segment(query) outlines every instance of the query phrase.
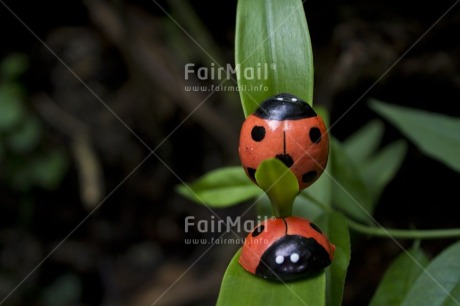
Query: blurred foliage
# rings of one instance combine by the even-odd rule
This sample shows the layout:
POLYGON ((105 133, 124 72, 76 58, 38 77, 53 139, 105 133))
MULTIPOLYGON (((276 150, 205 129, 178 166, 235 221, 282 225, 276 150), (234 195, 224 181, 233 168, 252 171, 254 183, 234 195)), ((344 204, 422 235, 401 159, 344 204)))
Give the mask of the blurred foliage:
POLYGON ((34 187, 39 187, 52 190, 57 187, 66 173, 68 166, 68 157, 61 147, 51 144, 47 144, 43 134, 43 127, 39 119, 27 106, 27 93, 21 83, 21 77, 26 71, 28 67, 28 58, 22 54, 12 54, 5 58, 0 63, 0 105, 0 147, 2 148, 0 156, 0 172, 2 177, 15 188, 21 191, 27 191, 34 187))

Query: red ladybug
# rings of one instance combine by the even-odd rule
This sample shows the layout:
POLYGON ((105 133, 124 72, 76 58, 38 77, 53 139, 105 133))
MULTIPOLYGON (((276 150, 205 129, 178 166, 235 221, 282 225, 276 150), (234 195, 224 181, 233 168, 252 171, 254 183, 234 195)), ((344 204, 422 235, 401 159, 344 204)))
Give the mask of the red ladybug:
POLYGON ((240 136, 239 153, 241 161, 247 175, 256 183, 255 176, 256 169, 263 160, 276 157, 281 160, 296 176, 301 190, 311 185, 323 172, 328 159, 329 144, 327 130, 321 117, 311 108, 309 104, 292 94, 282 93, 265 100, 252 115, 248 116, 242 126, 240 136))
POLYGON ((292 216, 284 218, 274 218, 268 219, 260 223, 247 237, 243 245, 239 261, 243 268, 251 273, 267 279, 279 281, 291 281, 313 275, 329 265, 334 257, 335 246, 329 242, 327 238, 316 225, 304 218, 292 216))

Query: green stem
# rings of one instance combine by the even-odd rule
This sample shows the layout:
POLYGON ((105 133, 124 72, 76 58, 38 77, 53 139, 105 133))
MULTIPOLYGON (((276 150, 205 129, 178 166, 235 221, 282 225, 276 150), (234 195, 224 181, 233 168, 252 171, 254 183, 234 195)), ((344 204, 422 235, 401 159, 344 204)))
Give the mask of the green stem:
POLYGON ((255 174, 255 178, 259 186, 265 191, 271 202, 273 212, 276 217, 286 217, 292 215, 292 209, 294 201, 299 192, 299 189, 297 179, 291 170, 282 162, 276 158, 271 158, 263 161, 258 167, 255 174))
POLYGON ((293 201, 290 203, 283 202, 281 203, 277 201, 277 200, 270 197, 270 194, 268 194, 269 197, 271 202, 272 210, 274 216, 279 217, 285 218, 286 217, 292 216, 292 213, 293 201))
MULTIPOLYGON (((347 220, 349 227, 357 232, 374 236, 398 238, 399 239, 428 239, 451 238, 456 238, 460 237, 460 228, 445 229, 423 230, 410 230, 394 229, 364 225, 354 221, 346 216, 345 217, 347 220)), ((325 211, 329 213, 335 209, 325 205, 307 193, 303 193, 302 196, 306 197, 309 200, 314 204, 321 208, 325 211)))
POLYGON ((460 237, 460 228, 444 229, 422 230, 409 230, 395 229, 380 227, 376 227, 364 225, 351 220, 347 218, 348 224, 350 228, 358 232, 374 236, 387 237, 402 239, 428 239, 451 238, 456 238, 460 237))

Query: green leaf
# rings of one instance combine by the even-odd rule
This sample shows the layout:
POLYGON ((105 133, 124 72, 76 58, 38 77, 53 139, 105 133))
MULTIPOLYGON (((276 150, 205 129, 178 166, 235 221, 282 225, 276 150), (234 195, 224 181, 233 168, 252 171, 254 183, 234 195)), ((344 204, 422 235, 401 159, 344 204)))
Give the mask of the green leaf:
POLYGON ((322 215, 319 219, 315 219, 315 222, 327 236, 330 241, 336 246, 334 258, 330 266, 326 270, 326 301, 328 306, 340 306, 342 302, 343 293, 346 276, 351 254, 350 236, 346 219, 340 212, 333 212, 322 215))
POLYGON ((419 276, 409 291, 401 306, 435 306, 460 305, 460 241, 452 245, 435 258, 419 276))
POLYGON ((250 180, 245 173, 242 167, 238 166, 236 167, 229 167, 217 169, 207 173, 192 184, 186 185, 181 185, 177 186, 176 191, 187 198, 200 204, 204 204, 213 207, 225 207, 232 206, 260 195, 264 192, 250 180))
POLYGON ((393 143, 378 152, 377 150, 383 136, 384 128, 383 122, 379 120, 373 120, 357 131, 342 143, 342 147, 352 161, 356 165, 361 165, 355 169, 360 172, 363 179, 369 190, 369 195, 371 198, 371 212, 374 208, 378 201, 383 190, 399 169, 401 165, 407 150, 407 144, 401 140, 393 143))
POLYGON ((288 305, 292 306, 299 305, 303 305, 325 306, 325 273, 322 273, 317 276, 294 282, 282 283, 269 281, 253 275, 242 268, 238 261, 240 254, 239 250, 231 261, 224 275, 217 303, 217 306, 252 305, 288 305))
POLYGON ((276 94, 284 92, 293 94, 303 99, 311 105, 313 96, 313 58, 310 38, 302 0, 239 0, 237 10, 235 49, 235 54, 239 91, 244 113, 246 117, 255 111, 259 104, 267 98, 276 94), (258 75, 257 71, 262 71, 258 75))
POLYGON ((403 140, 398 140, 387 146, 372 157, 369 157, 367 161, 363 163, 360 170, 363 174, 363 178, 369 189, 373 204, 372 209, 374 208, 376 203, 380 198, 382 191, 395 175, 399 169, 404 159, 407 149, 407 143, 403 140))
POLYGON ((387 104, 373 99, 370 104, 371 108, 384 117, 398 128, 422 151, 429 156, 444 163, 456 171, 460 172, 460 139, 457 134, 460 130, 460 118, 456 118, 416 109, 387 104))
POLYGON ((262 161, 256 170, 255 177, 258 184, 266 193, 270 199, 272 206, 273 212, 276 217, 286 217, 292 215, 292 207, 295 199, 299 192, 299 188, 297 179, 290 169, 282 162, 276 158, 273 158, 262 161))
POLYGON ((369 217, 372 212, 372 200, 367 186, 357 166, 340 144, 335 138, 331 137, 330 140, 332 150, 330 164, 331 162, 331 170, 334 177, 332 187, 332 200, 335 207, 349 216, 357 220, 367 223, 369 223, 369 217))
POLYGON ((356 163, 360 163, 368 159, 377 149, 381 141, 383 134, 384 130, 384 126, 382 121, 378 120, 373 120, 364 126, 354 133, 349 137, 342 143, 344 149, 348 154, 356 163))
POLYGON ((395 259, 387 270, 376 291, 371 301, 370 306, 399 306, 406 296, 411 287, 427 265, 428 265, 428 259, 421 248, 414 248, 403 253, 395 259))

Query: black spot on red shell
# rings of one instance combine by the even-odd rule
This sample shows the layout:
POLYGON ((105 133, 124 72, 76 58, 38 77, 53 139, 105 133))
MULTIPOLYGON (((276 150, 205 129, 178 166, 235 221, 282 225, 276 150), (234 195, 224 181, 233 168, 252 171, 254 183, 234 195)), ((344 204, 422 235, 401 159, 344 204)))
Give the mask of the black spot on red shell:
POLYGON ((294 162, 292 158, 289 154, 279 154, 275 156, 275 157, 284 163, 288 168, 292 166, 294 162))
POLYGON ((302 182, 307 183, 312 182, 317 176, 317 172, 313 170, 302 175, 302 182))
POLYGON ((314 223, 310 223, 310 226, 315 230, 320 233, 322 233, 321 229, 315 224, 314 223))
POLYGON ((312 142, 317 144, 321 142, 321 139, 322 137, 320 129, 316 127, 312 127, 309 132, 309 135, 310 139, 312 142))
POLYGON ((253 231, 251 235, 253 236, 251 237, 256 237, 262 233, 264 231, 265 227, 264 225, 259 225, 261 226, 256 227, 253 231))
POLYGON ((265 137, 266 131, 264 127, 262 126, 254 126, 251 131, 251 137, 254 141, 258 142, 262 141, 265 137))

